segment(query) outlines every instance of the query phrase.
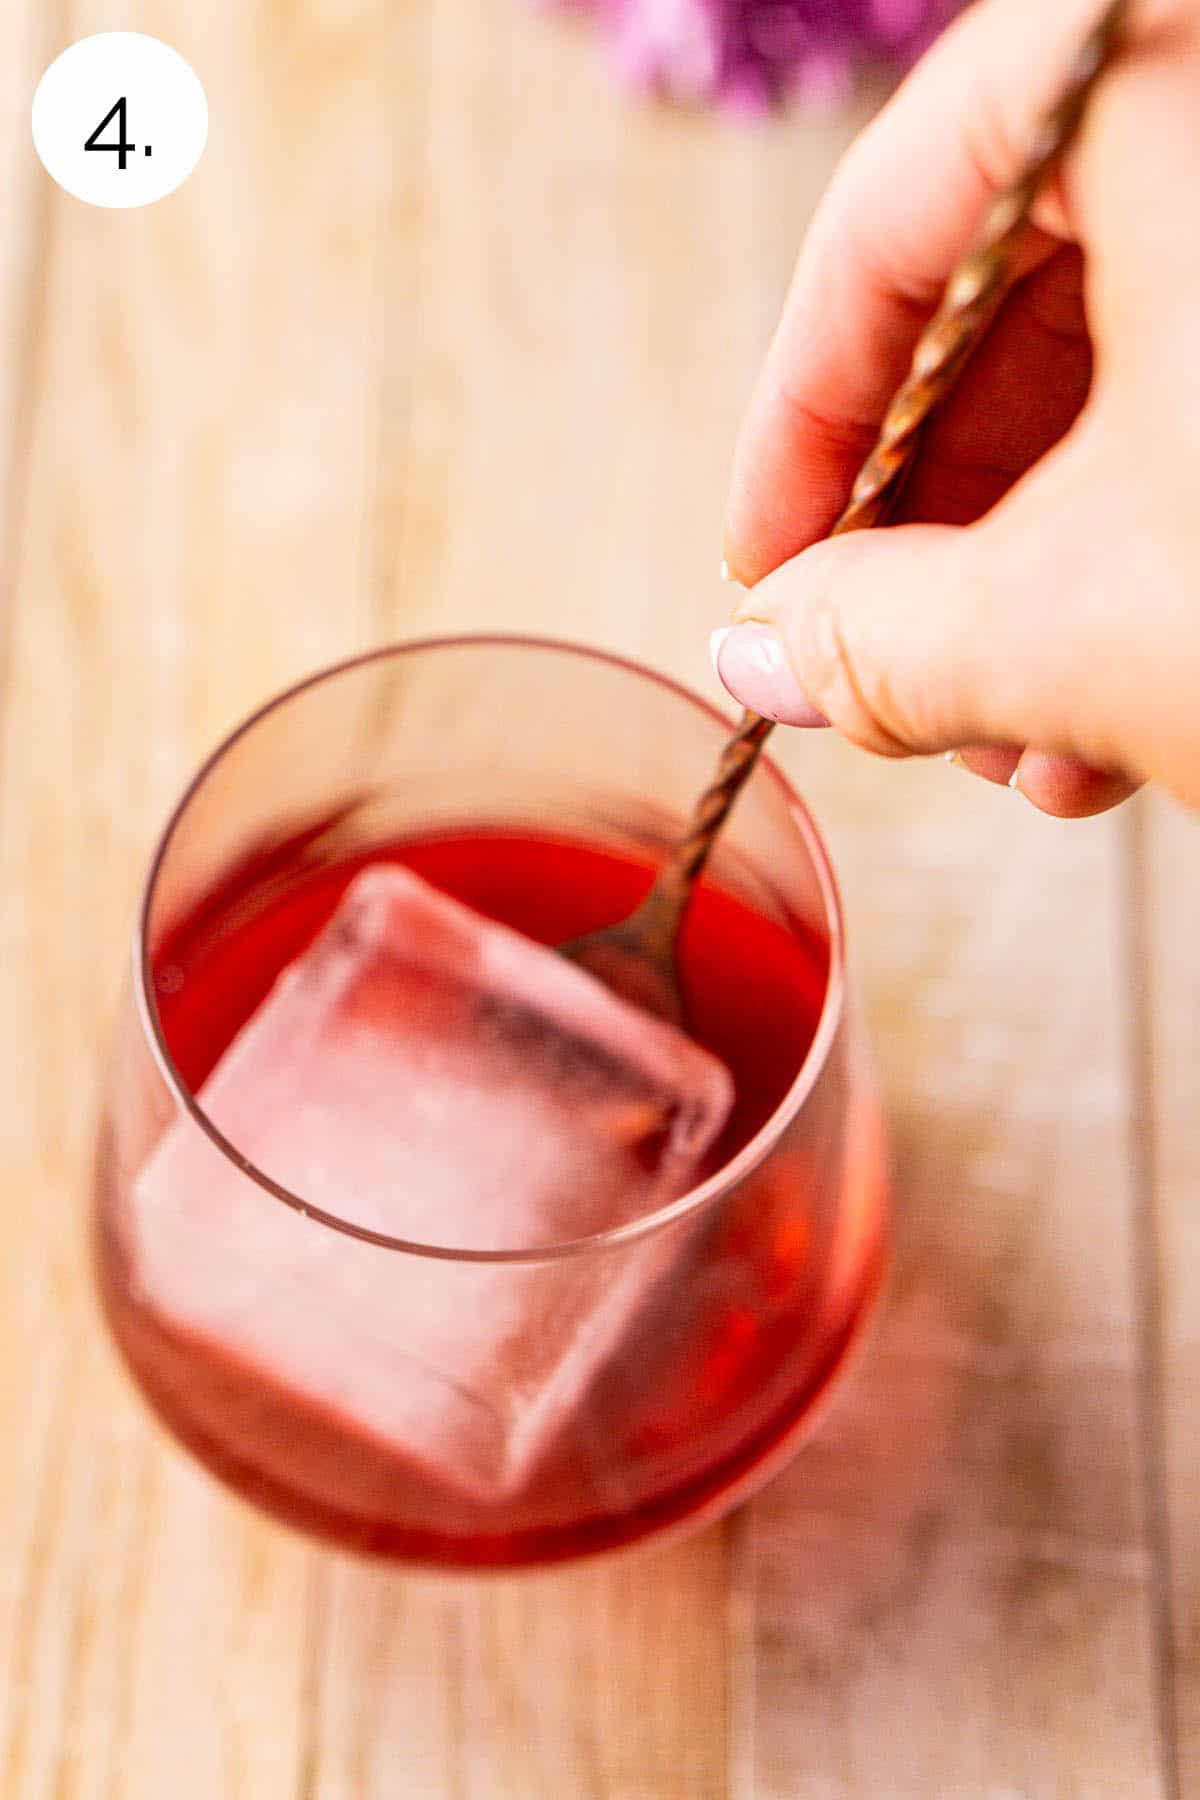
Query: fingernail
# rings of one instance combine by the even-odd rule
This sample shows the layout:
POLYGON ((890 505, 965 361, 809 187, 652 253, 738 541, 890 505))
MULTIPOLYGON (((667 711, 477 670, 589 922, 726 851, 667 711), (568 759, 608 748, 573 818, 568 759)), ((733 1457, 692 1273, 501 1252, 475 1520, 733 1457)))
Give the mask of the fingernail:
POLYGON ((803 692, 789 666, 779 636, 767 626, 756 623, 743 623, 714 632, 710 646, 717 677, 735 699, 762 716, 787 725, 811 728, 828 726, 829 720, 814 707, 803 692))
POLYGON ((716 629, 711 633, 709 649, 714 675, 721 680, 718 660, 720 651, 723 644, 733 629, 732 625, 716 629))
POLYGON ((1007 783, 1008 789, 1020 792, 1020 765, 1019 762, 1012 772, 1007 783))
POLYGON ((728 584, 732 579, 730 569, 727 560, 723 559, 720 568, 720 577, 721 581, 728 584))

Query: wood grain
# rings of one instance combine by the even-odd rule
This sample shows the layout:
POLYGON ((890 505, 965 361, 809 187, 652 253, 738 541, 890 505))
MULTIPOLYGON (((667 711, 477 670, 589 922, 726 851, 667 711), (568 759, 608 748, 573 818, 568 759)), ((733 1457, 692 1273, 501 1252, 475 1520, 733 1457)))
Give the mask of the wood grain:
POLYGON ((401 1792, 420 1800, 488 1800, 496 1794, 552 1800, 566 1792, 593 1800, 670 1800, 726 1794, 724 1632, 713 1539, 701 1538, 667 1552, 555 1574, 478 1584, 390 1575, 340 1562, 332 1568, 326 1657, 320 1682, 313 1791, 336 1800, 389 1800, 401 1792))
POLYGON ((14 1451, 0 1493, 0 1795, 5 1800, 444 1800, 807 1800, 807 1796, 1163 1796, 1200 1784, 1200 1541, 1191 1523, 1200 1447, 1191 1419, 1200 1295, 1188 1200, 1195 1192, 1195 835, 1189 822, 1154 816, 1150 862, 1117 821, 1064 830, 943 767, 884 768, 830 742, 779 745, 831 832, 896 1136, 901 1248, 890 1304, 858 1378, 796 1467, 731 1525, 665 1551, 523 1580, 443 1582, 346 1562, 265 1525, 212 1486, 150 1427, 108 1355, 89 1297, 82 1225, 99 1084, 137 882, 158 824, 189 768, 241 712, 307 668, 395 635, 481 627, 557 632, 637 654, 713 692, 704 639, 727 605, 715 578, 719 513, 733 431, 805 221, 856 119, 796 119, 760 129, 628 106, 616 95, 589 31, 514 4, 142 0, 135 23, 177 45, 206 81, 213 121, 206 158, 180 194, 140 215, 97 213, 54 191, 28 152, 28 103, 38 68, 75 36, 130 21, 100 0, 13 0, 0 79, 0 142, 14 171, 0 233, 0 433, 10 605, 0 780, 0 1139, 8 1231, 0 1277, 0 1430, 14 1451), (1128 905, 1142 891, 1153 975, 1138 965, 1128 905), (1160 1316, 1146 1276, 1167 1269, 1160 1316))
POLYGON ((1147 1400, 1156 1411, 1165 1437, 1154 1467, 1164 1486, 1148 1495, 1151 1526, 1162 1529, 1160 1549, 1168 1590, 1161 1622, 1165 1728, 1176 1735, 1176 1792, 1184 1797, 1200 1790, 1200 1522, 1195 1498, 1200 1490, 1200 1419, 1195 1398, 1200 1391, 1200 1143, 1196 1127, 1200 1088, 1200 951, 1197 938, 1200 886, 1200 822, 1158 798, 1147 810, 1144 867, 1133 891, 1142 909, 1141 936, 1150 951, 1139 992, 1145 1009, 1142 1131, 1148 1230, 1155 1234, 1146 1266, 1153 1304, 1147 1352, 1160 1360, 1147 1400))
POLYGON ((807 1452, 751 1509, 747 1561, 756 1584, 757 1754, 744 1792, 757 1797, 1019 1794, 1027 1797, 1160 1795, 1149 1561, 1141 1509, 1137 1318, 1123 996, 1116 979, 1122 928, 1121 826, 1111 819, 1065 833, 1000 790, 986 791, 941 763, 897 773, 885 819, 867 788, 857 804, 837 745, 804 759, 810 793, 836 781, 840 861, 849 893, 872 896, 862 948, 895 1145, 899 1252, 889 1307, 863 1375, 807 1452))
MULTIPOLYGON (((97 212, 56 193, 49 203, 43 286, 35 298, 45 347, 37 373, 5 742, 6 930, 21 952, 6 959, 4 1017, 17 1023, 9 1178, 21 1231, 5 1269, 21 1299, 7 1312, 8 1432, 27 1446, 21 1483, 4 1494, 6 1544, 18 1550, 3 1641, 12 1671, 0 1702, 5 1794, 213 1794, 276 1794, 297 1791, 304 1765, 317 1569, 311 1552, 236 1509, 152 1435, 106 1356, 88 1298, 83 1225, 97 1093, 138 873, 164 809, 195 758, 256 696, 319 657, 335 654, 364 585, 366 426, 375 370, 364 314, 371 304, 388 169, 365 152, 379 132, 386 99, 363 33, 344 86, 314 79, 347 38, 346 21, 316 19, 289 39, 300 72, 262 81, 263 14, 161 6, 145 19, 204 71, 218 125, 200 177, 159 209, 131 215, 97 212), (366 168, 352 201, 296 206, 291 141, 303 113, 338 157, 366 168), (322 595, 337 577, 339 608, 293 605, 315 577, 322 595), (281 310, 287 270, 315 268, 325 277, 295 282, 281 310)), ((112 20, 108 8, 78 5, 62 23, 64 41, 112 20)))

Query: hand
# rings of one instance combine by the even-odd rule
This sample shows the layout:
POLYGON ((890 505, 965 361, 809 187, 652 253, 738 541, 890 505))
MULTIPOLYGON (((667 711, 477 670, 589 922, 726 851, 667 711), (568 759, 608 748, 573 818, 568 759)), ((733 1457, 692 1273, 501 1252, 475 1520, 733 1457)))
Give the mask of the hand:
POLYGON ((930 424, 894 528, 825 539, 952 267, 971 241, 989 197, 1017 174, 1036 119, 1054 99, 1101 0, 980 0, 934 48, 845 158, 814 220, 738 443, 726 524, 726 561, 747 594, 717 650, 718 673, 737 699, 788 724, 831 723, 862 746, 888 756, 956 750, 977 774, 1016 785, 1041 810, 1069 817, 1102 811, 1148 779, 1200 807, 1200 11, 1193 0, 1140 0, 1116 62, 1095 90, 1079 138, 1037 211, 1020 280, 949 400, 930 424))

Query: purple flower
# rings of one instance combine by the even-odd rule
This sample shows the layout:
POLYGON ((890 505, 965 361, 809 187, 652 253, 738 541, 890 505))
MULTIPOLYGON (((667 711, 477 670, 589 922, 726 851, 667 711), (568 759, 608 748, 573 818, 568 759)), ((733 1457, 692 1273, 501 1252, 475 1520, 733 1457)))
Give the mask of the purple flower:
POLYGON ((829 105, 844 97, 860 64, 883 60, 903 64, 915 58, 946 23, 962 0, 583 0, 610 31, 619 68, 631 83, 688 104, 716 100, 739 109, 759 110, 790 94, 829 105))

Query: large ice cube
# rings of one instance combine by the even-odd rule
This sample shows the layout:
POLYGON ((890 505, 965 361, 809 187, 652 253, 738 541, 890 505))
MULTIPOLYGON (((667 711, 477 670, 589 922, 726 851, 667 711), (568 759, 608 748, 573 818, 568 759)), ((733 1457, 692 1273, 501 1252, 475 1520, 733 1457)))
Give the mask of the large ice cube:
MULTIPOLYGON (((208 1079, 199 1099, 212 1120, 246 1158, 305 1200, 356 1224, 420 1242, 471 1249, 538 1247, 612 1228, 644 1214, 685 1189, 728 1115, 733 1087, 724 1066, 675 1029, 629 1006, 561 957, 467 910, 405 870, 381 864, 358 875, 318 940, 284 973, 208 1079)), ((185 1117, 170 1130, 134 1184, 130 1219, 133 1272, 143 1300, 169 1324, 252 1366, 263 1381, 295 1393, 475 1499, 501 1498, 522 1484, 680 1249, 679 1233, 660 1233, 613 1253, 526 1264, 442 1262, 357 1242, 301 1216, 248 1181, 185 1117)))

